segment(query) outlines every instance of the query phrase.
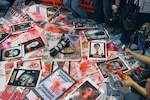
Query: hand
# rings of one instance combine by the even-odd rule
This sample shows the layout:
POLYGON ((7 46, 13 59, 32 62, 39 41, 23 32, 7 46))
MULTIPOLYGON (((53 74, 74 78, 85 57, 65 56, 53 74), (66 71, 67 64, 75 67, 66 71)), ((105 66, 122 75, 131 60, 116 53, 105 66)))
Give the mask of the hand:
POLYGON ((142 25, 141 30, 146 30, 146 28, 150 28, 150 23, 146 23, 142 25))
POLYGON ((130 79, 129 75, 127 80, 123 80, 122 83, 127 86, 129 87, 133 87, 135 83, 136 84, 137 83, 133 80, 132 79, 131 77, 130 79))
POLYGON ((130 57, 133 57, 134 53, 134 52, 127 48, 125 50, 126 54, 130 57))

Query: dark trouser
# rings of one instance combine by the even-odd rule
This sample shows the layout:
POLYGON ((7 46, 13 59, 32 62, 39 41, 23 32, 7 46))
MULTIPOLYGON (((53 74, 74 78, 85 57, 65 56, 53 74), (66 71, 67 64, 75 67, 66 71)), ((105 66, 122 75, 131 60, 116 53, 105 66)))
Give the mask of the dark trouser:
MULTIPOLYGON (((139 30, 143 24, 149 22, 150 24, 150 14, 138 13, 137 16, 136 22, 137 26, 136 24, 136 31, 138 29, 139 30)), ((134 31, 132 30, 128 31, 124 31, 124 32, 121 37, 120 39, 123 43, 127 44, 132 41, 129 40, 131 39, 131 35, 132 35, 134 31)), ((137 35, 134 41, 135 43, 139 45, 140 49, 143 49, 144 47, 144 43, 145 45, 144 39, 143 41, 140 37, 139 39, 137 35)))
MULTIPOLYGON (((143 24, 146 23, 150 23, 150 14, 140 13, 138 13, 137 20, 137 28, 140 29, 143 24)), ((140 49, 144 49, 145 47, 145 39, 139 36, 138 40, 138 44, 140 49)), ((144 37, 144 34, 143 35, 144 37)), ((148 48, 148 47, 147 46, 147 48, 148 48)))
POLYGON ((77 17, 78 17, 78 14, 80 18, 83 19, 88 19, 88 18, 87 14, 81 6, 79 6, 80 0, 63 0, 63 3, 66 8, 71 12, 72 12, 72 16, 77 17))
POLYGON ((0 17, 4 17, 7 11, 10 6, 10 2, 7 0, 0 0, 0 17))
POLYGON ((132 93, 129 93, 125 95, 123 100, 144 100, 146 99, 141 96, 135 93, 131 92, 132 93))
MULTIPOLYGON (((120 39, 122 43, 123 42, 125 44, 129 44, 131 41, 131 36, 134 32, 134 30, 127 30, 129 31, 125 30, 122 35, 120 39)), ((138 40, 133 40, 136 41, 138 40)))
POLYGON ((94 17, 95 21, 99 24, 104 23, 109 23, 110 21, 111 16, 112 18, 112 9, 111 8, 112 4, 112 0, 93 0, 93 4, 95 19, 94 17))
POLYGON ((30 4, 31 1, 33 1, 38 4, 40 3, 39 0, 25 0, 25 4, 27 5, 30 4))

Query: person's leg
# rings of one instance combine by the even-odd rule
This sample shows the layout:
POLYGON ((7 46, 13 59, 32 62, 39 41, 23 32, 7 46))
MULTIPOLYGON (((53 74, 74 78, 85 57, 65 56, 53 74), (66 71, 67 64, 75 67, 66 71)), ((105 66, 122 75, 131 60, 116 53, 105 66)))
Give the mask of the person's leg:
MULTIPOLYGON (((63 3, 66 8, 71 12, 73 17, 76 18, 78 17, 78 14, 72 9, 71 4, 71 2, 74 0, 63 0, 63 3)), ((75 0, 75 1, 76 1, 77 0, 75 0)))
POLYGON ((80 15, 81 20, 82 19, 86 19, 87 21, 88 17, 88 16, 84 9, 80 6, 79 7, 80 0, 71 0, 71 8, 79 15, 80 15))
MULTIPOLYGON (((150 22, 150 14, 140 13, 138 13, 137 18, 137 28, 140 29, 141 29, 141 26, 145 23, 150 22)), ((139 36, 138 39, 138 44, 140 49, 144 49, 144 46, 146 46, 142 44, 145 44, 145 39, 143 37, 139 36)), ((143 35, 144 37, 144 34, 143 35)))
POLYGON ((2 9, 8 9, 10 5, 10 2, 6 0, 0 0, 0 9, 4 10, 2 9))
POLYGON ((131 93, 126 94, 123 99, 124 100, 144 100, 146 99, 141 96, 135 93, 131 92, 131 93))
POLYGON ((128 31, 124 31, 121 37, 120 38, 121 42, 125 44, 129 44, 131 38, 131 34, 132 35, 134 31, 132 30, 128 31))
POLYGON ((0 0, 0 17, 4 17, 10 6, 10 2, 6 0, 0 0))
POLYGON ((94 14, 94 19, 96 23, 97 21, 97 24, 105 23, 104 22, 103 9, 102 0, 93 0, 93 4, 94 14))
POLYGON ((112 18, 112 7, 111 9, 112 5, 112 0, 103 0, 103 4, 104 14, 104 20, 105 22, 109 27, 110 23, 110 18, 112 18))

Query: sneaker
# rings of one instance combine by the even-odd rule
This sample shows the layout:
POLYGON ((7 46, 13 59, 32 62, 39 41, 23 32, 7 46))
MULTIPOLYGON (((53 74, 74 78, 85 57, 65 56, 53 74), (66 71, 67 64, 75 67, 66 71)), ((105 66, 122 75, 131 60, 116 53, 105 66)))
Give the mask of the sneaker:
POLYGON ((78 17, 70 16, 72 15, 68 16, 67 15, 67 20, 74 21, 79 21, 79 18, 78 17))
POLYGON ((121 40, 117 40, 113 41, 113 44, 117 46, 120 45, 122 45, 123 44, 121 40))
POLYGON ((130 48, 131 50, 135 50, 139 48, 137 44, 131 44, 130 48))
POLYGON ((87 19, 80 19, 80 23, 83 24, 87 23, 87 19))

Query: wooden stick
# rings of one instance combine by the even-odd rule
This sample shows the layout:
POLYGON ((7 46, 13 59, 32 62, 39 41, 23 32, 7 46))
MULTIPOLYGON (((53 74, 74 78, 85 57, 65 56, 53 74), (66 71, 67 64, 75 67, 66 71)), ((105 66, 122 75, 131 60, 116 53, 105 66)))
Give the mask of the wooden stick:
POLYGON ((0 76, 7 76, 8 77, 10 75, 4 74, 0 74, 0 76))
POLYGON ((91 75, 92 75, 98 72, 98 70, 97 70, 90 72, 86 74, 86 76, 91 75))

